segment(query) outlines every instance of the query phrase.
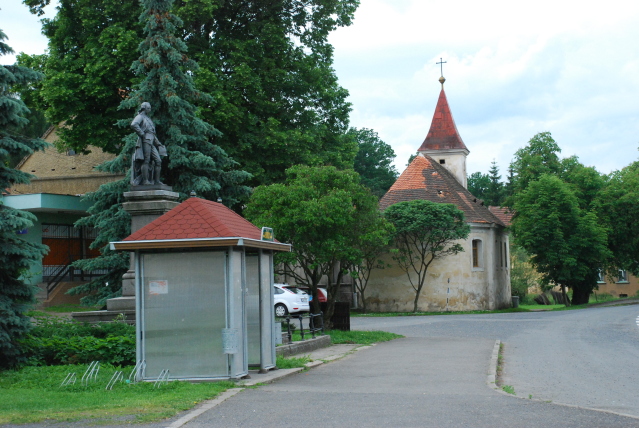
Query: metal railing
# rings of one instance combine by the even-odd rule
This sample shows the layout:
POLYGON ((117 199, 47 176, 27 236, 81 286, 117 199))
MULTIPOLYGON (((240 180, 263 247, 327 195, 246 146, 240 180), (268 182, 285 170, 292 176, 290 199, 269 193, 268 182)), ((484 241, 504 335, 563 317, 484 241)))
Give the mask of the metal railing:
POLYGON ((292 341, 293 328, 291 326, 291 319, 295 319, 299 321, 299 332, 302 340, 305 340, 305 333, 313 338, 317 335, 323 335, 324 333, 323 312, 320 311, 317 315, 312 313, 304 314, 288 315, 284 318, 287 326, 287 334, 289 343, 293 342, 292 341), (304 329, 304 320, 308 318, 308 328, 304 329))
POLYGON ((66 278, 71 281, 75 281, 78 277, 80 281, 104 275, 108 273, 108 269, 101 269, 93 271, 83 271, 72 266, 73 263, 79 259, 77 258, 72 258, 64 265, 59 265, 55 266, 53 271, 46 272, 47 266, 43 267, 44 272, 43 279, 46 279, 46 284, 47 298, 53 290, 66 278))

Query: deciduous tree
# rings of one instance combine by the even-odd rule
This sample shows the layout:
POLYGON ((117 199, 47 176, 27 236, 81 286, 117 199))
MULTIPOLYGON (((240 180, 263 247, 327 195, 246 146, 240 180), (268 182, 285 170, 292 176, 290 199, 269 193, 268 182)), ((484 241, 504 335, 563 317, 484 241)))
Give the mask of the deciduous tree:
POLYGON ((355 239, 354 246, 359 253, 358 257, 359 263, 353 263, 352 268, 352 273, 355 289, 359 292, 362 309, 365 314, 367 312, 366 295, 366 291, 371 272, 375 269, 383 269, 390 266, 382 260, 382 255, 390 251, 390 243, 394 232, 394 228, 391 223, 383 217, 379 211, 375 210, 370 212, 366 219, 358 223, 354 238, 355 239))
POLYGON ((333 314, 334 306, 342 279, 350 267, 360 263, 362 254, 356 245, 363 236, 372 244, 376 239, 383 240, 383 234, 376 233, 381 224, 375 220, 377 212, 377 198, 359 182, 359 175, 351 170, 340 171, 334 167, 318 167, 296 166, 288 169, 286 182, 256 188, 245 211, 247 218, 258 226, 272 227, 278 240, 292 244, 292 252, 278 254, 276 261, 284 266, 282 273, 293 274, 297 282, 308 286, 313 294, 313 312, 320 310, 317 288, 323 278, 327 278, 328 303, 324 317, 327 324, 333 314))
POLYGON ((544 174, 552 174, 559 175, 563 168, 559 156, 561 150, 553 138, 550 132, 543 132, 537 134, 530 139, 527 146, 518 150, 515 154, 515 157, 510 166, 512 177, 511 181, 512 185, 512 193, 515 194, 526 188, 530 182, 538 179, 544 174))
POLYGON ((452 204, 442 204, 424 200, 413 200, 394 204, 387 208, 383 215, 395 226, 394 242, 397 252, 393 258, 407 275, 410 283, 415 292, 413 313, 418 311, 418 301, 425 282, 428 269, 434 261, 463 251, 462 245, 456 241, 467 238, 470 232, 470 226, 465 222, 464 213, 452 204))
POLYGON ((479 172, 474 172, 468 176, 467 183, 467 187, 469 191, 474 196, 480 199, 484 199, 485 200, 489 190, 490 184, 490 177, 486 174, 479 172))
POLYGON ((531 254, 531 260, 536 269, 543 275, 544 279, 558 285, 571 288, 573 292, 572 304, 584 304, 588 302, 590 293, 597 287, 598 270, 611 255, 607 247, 607 228, 601 224, 594 212, 580 208, 578 198, 572 188, 555 175, 543 174, 538 180, 530 182, 528 186, 518 194, 514 205, 515 215, 512 226, 518 244, 531 254))
POLYGON ((595 203, 599 216, 609 229, 608 244, 613 256, 606 268, 609 274, 616 275, 616 270, 620 268, 628 270, 639 277, 639 162, 635 162, 621 170, 613 172, 605 186, 599 193, 595 203))
POLYGON ((370 129, 364 128, 360 129, 352 128, 348 133, 353 136, 358 144, 358 149, 354 164, 354 170, 360 174, 362 184, 369 188, 378 198, 382 197, 394 183, 398 177, 398 173, 395 167, 392 163, 395 158, 395 153, 390 145, 381 140, 376 132, 370 129))

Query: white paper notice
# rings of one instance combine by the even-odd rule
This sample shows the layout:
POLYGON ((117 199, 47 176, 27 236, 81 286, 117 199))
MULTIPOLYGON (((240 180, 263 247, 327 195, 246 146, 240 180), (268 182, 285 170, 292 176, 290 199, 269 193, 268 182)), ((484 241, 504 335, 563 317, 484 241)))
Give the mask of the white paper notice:
POLYGON ((149 281, 149 294, 152 295, 168 294, 168 281, 166 280, 155 280, 153 281, 149 281))

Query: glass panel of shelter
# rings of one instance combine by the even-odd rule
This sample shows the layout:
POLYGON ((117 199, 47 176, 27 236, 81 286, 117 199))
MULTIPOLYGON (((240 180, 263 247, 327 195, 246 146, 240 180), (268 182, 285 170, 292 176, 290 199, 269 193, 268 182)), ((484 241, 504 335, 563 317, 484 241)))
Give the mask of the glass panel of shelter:
POLYGON ((172 379, 207 378, 229 378, 228 356, 222 350, 222 332, 227 325, 226 291, 227 263, 225 251, 207 252, 159 253, 142 254, 141 265, 142 291, 140 295, 142 308, 140 329, 142 333, 140 358, 146 361, 145 379, 157 378, 163 370, 168 369, 172 379))

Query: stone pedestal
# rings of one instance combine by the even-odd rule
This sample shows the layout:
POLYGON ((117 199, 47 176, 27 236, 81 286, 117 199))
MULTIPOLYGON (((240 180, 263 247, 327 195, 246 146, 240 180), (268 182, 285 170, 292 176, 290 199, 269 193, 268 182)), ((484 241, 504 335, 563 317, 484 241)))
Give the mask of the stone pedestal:
MULTIPOLYGON (((175 207, 180 204, 177 201, 179 196, 178 192, 173 192, 171 186, 161 185, 149 185, 145 186, 133 186, 131 191, 123 193, 126 200, 122 208, 131 215, 131 233, 135 232, 175 207)), ((94 322, 109 321, 122 314, 129 323, 135 323, 135 277, 134 256, 131 252, 129 270, 123 275, 122 288, 122 297, 107 300, 107 310, 76 313, 72 314, 73 318, 80 321, 94 322)))
MULTIPOLYGON (((123 193, 126 201, 123 205, 123 209, 131 214, 131 232, 132 234, 153 221, 178 205, 177 201, 179 196, 178 192, 173 192, 171 187, 166 185, 154 186, 134 186, 131 191, 123 193)), ((107 300, 107 311, 112 311, 135 310, 135 277, 134 256, 131 252, 129 270, 123 275, 122 288, 122 297, 107 300)))

